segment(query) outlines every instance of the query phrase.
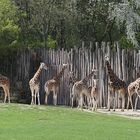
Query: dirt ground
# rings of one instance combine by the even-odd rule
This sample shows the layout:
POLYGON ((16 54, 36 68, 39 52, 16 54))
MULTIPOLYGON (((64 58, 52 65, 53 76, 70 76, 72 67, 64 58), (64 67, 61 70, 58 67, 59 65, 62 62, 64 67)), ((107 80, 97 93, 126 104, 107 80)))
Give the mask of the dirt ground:
POLYGON ((99 113, 103 113, 109 115, 115 115, 125 117, 127 118, 140 120, 140 110, 135 111, 129 110, 124 110, 124 112, 123 112, 119 109, 114 110, 116 111, 110 110, 112 111, 107 111, 107 109, 99 109, 95 112, 92 111, 84 109, 84 111, 92 113, 96 113, 96 112, 99 113))

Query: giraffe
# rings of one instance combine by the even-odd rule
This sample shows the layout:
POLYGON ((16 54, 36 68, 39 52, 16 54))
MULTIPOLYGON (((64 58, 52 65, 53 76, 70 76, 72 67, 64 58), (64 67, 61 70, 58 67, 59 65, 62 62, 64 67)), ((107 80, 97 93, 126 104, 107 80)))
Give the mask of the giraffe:
POLYGON ((49 80, 45 83, 44 87, 45 93, 45 104, 47 104, 48 96, 52 90, 53 94, 53 104, 56 105, 57 105, 57 97, 59 89, 60 79, 62 76, 64 72, 67 67, 67 64, 63 64, 63 68, 62 69, 57 75, 53 77, 54 78, 49 80))
POLYGON ((139 78, 137 79, 133 82, 131 82, 128 86, 128 96, 127 109, 128 111, 129 105, 129 101, 131 104, 132 110, 134 111, 132 100, 132 97, 135 92, 137 95, 135 102, 135 111, 136 109, 138 99, 140 96, 140 78, 139 78))
POLYGON ((92 111, 97 111, 98 99, 99 101, 98 87, 97 83, 98 79, 93 79, 94 83, 94 85, 91 89, 91 93, 90 91, 91 95, 91 101, 92 111))
POLYGON ((85 95, 87 98, 88 103, 88 107, 89 107, 90 101, 90 94, 89 90, 90 90, 88 86, 87 85, 88 80, 95 74, 96 74, 95 71, 97 70, 93 69, 95 70, 91 70, 93 71, 83 79, 79 81, 75 82, 72 88, 72 93, 71 104, 72 102, 71 107, 73 107, 73 102, 75 98, 78 102, 78 109, 80 106, 82 110, 83 108, 83 103, 84 103, 83 99, 83 95, 85 95))
MULTIPOLYGON (((125 82, 117 77, 117 76, 113 71, 111 68, 111 66, 109 62, 109 57, 107 56, 105 56, 105 63, 108 71, 109 81, 108 85, 109 87, 110 93, 108 95, 108 111, 110 111, 110 107, 111 97, 112 94, 115 95, 116 90, 117 91, 120 92, 122 99, 122 107, 121 111, 124 111, 125 103, 125 96, 127 93, 127 86, 125 82)), ((115 100, 116 100, 114 96, 114 103, 113 110, 114 112, 115 110, 115 100)))
POLYGON ((72 105, 72 101, 71 103, 72 99, 71 101, 72 97, 72 88, 75 82, 79 80, 75 77, 75 76, 72 70, 71 72, 70 70, 69 75, 69 80, 70 94, 70 105, 72 105))
POLYGON ((4 76, 1 74, 0 75, 0 87, 2 87, 3 88, 5 97, 4 98, 4 102, 5 104, 7 97, 8 99, 8 103, 10 103, 10 91, 9 93, 10 85, 10 81, 8 77, 4 76))
POLYGON ((47 70, 48 68, 48 67, 45 63, 41 62, 39 67, 36 73, 34 74, 33 78, 29 81, 29 85, 31 92, 32 99, 31 100, 31 105, 34 104, 36 105, 36 95, 38 99, 38 105, 40 105, 39 91, 40 85, 39 79, 38 79, 41 73, 42 69, 43 69, 47 70))

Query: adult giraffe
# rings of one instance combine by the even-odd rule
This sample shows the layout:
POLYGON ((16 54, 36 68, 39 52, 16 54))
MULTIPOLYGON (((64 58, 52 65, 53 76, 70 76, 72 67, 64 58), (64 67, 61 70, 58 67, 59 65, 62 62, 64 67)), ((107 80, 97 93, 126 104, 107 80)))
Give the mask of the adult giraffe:
MULTIPOLYGON (((122 80, 117 77, 117 76, 112 69, 109 61, 109 57, 107 56, 105 56, 105 62, 107 69, 109 80, 109 84, 108 82, 110 93, 108 95, 108 111, 110 111, 110 110, 111 94, 115 94, 116 91, 119 91, 121 95, 122 99, 122 107, 121 111, 124 111, 125 103, 125 96, 127 93, 127 86, 125 82, 125 81, 122 80)), ((115 103, 116 99, 114 97, 114 102, 113 111, 115 111, 115 103)))
POLYGON ((138 98, 140 98, 140 78, 138 78, 133 82, 131 82, 128 86, 128 96, 127 109, 128 111, 129 105, 129 101, 131 104, 132 109, 134 112, 134 108, 136 111, 136 109, 138 98), (133 94, 135 94, 136 92, 137 96, 135 102, 135 107, 133 107, 132 98, 133 94))
POLYGON ((48 68, 48 67, 45 63, 41 62, 39 67, 37 71, 34 75, 33 77, 29 82, 29 84, 31 92, 32 99, 31 100, 31 104, 35 104, 36 106, 36 95, 38 99, 38 105, 40 105, 40 101, 39 94, 40 84, 39 77, 41 73, 41 72, 43 69, 47 70, 48 68))
POLYGON ((67 64, 63 64, 63 68, 62 69, 57 75, 53 77, 54 78, 49 80, 45 83, 44 87, 45 93, 45 104, 47 104, 48 100, 48 96, 52 90, 53 94, 53 104, 56 105, 57 105, 57 97, 59 89, 60 81, 61 77, 63 76, 64 72, 67 67, 67 64))

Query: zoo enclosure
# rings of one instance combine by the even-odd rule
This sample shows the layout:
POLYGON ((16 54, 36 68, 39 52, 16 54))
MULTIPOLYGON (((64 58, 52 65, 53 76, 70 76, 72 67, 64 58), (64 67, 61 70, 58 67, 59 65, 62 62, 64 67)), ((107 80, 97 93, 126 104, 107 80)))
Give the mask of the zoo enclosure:
MULTIPOLYGON (((16 97, 23 96, 26 101, 26 103, 30 103, 30 92, 28 83, 38 68, 41 61, 44 61, 45 63, 51 65, 47 71, 43 70, 41 74, 40 79, 41 84, 40 93, 41 102, 43 105, 45 94, 44 89, 44 85, 46 81, 50 79, 60 71, 63 63, 68 63, 68 68, 65 70, 64 75, 61 79, 60 86, 60 90, 58 96, 58 104, 69 105, 70 101, 69 75, 69 71, 73 71, 75 75, 79 80, 83 78, 88 74, 89 74, 94 67, 98 69, 98 73, 96 77, 98 79, 99 92, 100 96, 99 103, 99 107, 107 107, 108 87, 107 85, 108 81, 108 77, 105 66, 104 57, 107 53, 110 57, 111 66, 114 71, 119 78, 124 80, 128 84, 133 81, 140 76, 140 50, 125 50, 120 48, 118 42, 114 43, 112 50, 110 44, 103 42, 100 47, 98 43, 90 44, 90 46, 78 48, 74 48, 70 50, 61 49, 56 50, 41 48, 35 50, 29 49, 22 50, 18 50, 14 56, 9 58, 5 59, 3 63, 0 64, 1 74, 5 73, 5 75, 8 75, 10 79, 12 88, 11 87, 12 96, 16 97)), ((90 86, 94 86, 93 79, 92 77, 87 84, 90 86)), ((120 107, 119 95, 117 93, 117 107, 120 107)), ((52 98, 50 93, 49 103, 51 103, 52 98)), ((140 107, 140 102, 137 106, 140 107)), ((133 101, 134 99, 136 97, 133 97, 133 101)))

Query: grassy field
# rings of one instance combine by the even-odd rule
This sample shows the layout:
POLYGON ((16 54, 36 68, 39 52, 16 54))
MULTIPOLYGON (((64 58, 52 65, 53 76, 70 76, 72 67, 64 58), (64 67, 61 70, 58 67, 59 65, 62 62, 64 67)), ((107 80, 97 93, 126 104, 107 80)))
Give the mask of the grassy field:
POLYGON ((76 109, 72 109, 60 106, 56 107, 50 106, 35 106, 16 104, 0 104, 0 140, 132 140, 140 140, 140 120, 134 120, 113 115, 109 115, 97 113, 90 113, 82 111, 76 109))

